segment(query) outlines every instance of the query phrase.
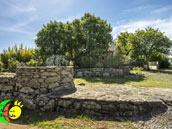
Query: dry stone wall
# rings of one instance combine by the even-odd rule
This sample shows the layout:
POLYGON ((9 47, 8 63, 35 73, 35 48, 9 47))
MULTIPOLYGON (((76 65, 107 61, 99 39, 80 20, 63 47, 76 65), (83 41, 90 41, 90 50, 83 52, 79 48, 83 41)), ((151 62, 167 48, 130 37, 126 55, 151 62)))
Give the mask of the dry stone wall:
POLYGON ((74 77, 80 77, 78 78, 83 77, 119 77, 126 76, 130 74, 130 67, 124 67, 122 68, 91 68, 79 69, 75 69, 74 72, 74 77))
POLYGON ((14 96, 15 80, 14 76, 0 76, 0 101, 4 100, 5 99, 12 99, 12 96, 14 96))
MULTIPOLYGON (((32 109, 38 108, 44 110, 48 108, 44 106, 51 105, 52 107, 52 104, 51 97, 54 97, 59 96, 66 93, 75 91, 75 87, 73 81, 73 67, 18 67, 16 71, 16 75, 12 76, 4 76, 0 77, 0 99, 1 101, 5 99, 18 99, 22 101, 24 103, 25 107, 32 109)), ((47 107, 50 108, 50 107, 51 106, 47 107)))

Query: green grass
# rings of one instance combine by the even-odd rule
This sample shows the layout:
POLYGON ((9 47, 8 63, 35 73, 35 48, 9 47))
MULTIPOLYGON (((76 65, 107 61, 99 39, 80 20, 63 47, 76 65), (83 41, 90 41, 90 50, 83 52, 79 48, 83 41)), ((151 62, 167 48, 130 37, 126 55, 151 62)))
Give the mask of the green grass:
POLYGON ((85 115, 81 114, 70 114, 60 113, 48 112, 30 111, 25 109, 22 111, 24 111, 22 115, 19 120, 23 122, 22 123, 28 124, 32 126, 37 126, 43 129, 131 129, 136 129, 132 123, 133 122, 128 121, 124 122, 114 121, 103 121, 97 120, 97 119, 90 116, 85 115))
POLYGON ((113 77, 107 78, 101 77, 83 78, 74 78, 74 82, 75 84, 84 83, 87 85, 102 85, 100 84, 109 85, 115 85, 124 84, 131 85, 135 87, 159 87, 168 88, 172 88, 172 69, 162 69, 158 71, 145 71, 133 70, 130 72, 134 75, 133 76, 125 77, 113 77))

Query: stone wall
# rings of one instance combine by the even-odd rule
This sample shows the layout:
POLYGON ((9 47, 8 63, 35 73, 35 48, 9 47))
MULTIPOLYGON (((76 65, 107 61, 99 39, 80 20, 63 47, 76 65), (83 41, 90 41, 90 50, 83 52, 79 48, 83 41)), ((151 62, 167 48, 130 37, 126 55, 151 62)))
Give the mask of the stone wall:
POLYGON ((53 96, 59 96, 66 93, 75 91, 75 87, 73 81, 73 67, 18 67, 16 70, 16 75, 12 76, 4 76, 0 77, 0 99, 1 101, 8 98, 9 99, 18 99, 24 103, 25 107, 32 109, 37 108, 42 108, 42 110, 44 110, 44 106, 51 102, 50 98, 53 96), (44 100, 45 96, 47 96, 46 99, 45 98, 44 100))
POLYGON ((125 67, 121 68, 92 68, 78 69, 74 69, 74 77, 80 77, 78 78, 83 77, 119 77, 126 76, 130 74, 130 67, 125 67))
POLYGON ((4 100, 5 99, 12 99, 12 98, 14 95, 15 81, 15 80, 14 76, 10 76, 4 75, 6 76, 0 76, 0 101, 4 100))

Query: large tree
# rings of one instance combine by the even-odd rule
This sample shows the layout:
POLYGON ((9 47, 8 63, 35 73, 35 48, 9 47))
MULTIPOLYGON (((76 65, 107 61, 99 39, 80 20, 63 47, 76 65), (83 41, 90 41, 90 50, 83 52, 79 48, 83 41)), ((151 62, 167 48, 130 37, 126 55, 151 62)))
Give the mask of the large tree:
POLYGON ((88 13, 87 13, 80 19, 76 19, 70 23, 68 22, 64 24, 65 23, 57 22, 51 22, 46 25, 38 32, 36 41, 35 41, 37 45, 40 49, 43 54, 48 56, 55 55, 65 55, 68 60, 70 60, 74 61, 74 64, 80 67, 82 67, 81 63, 83 63, 81 61, 83 57, 92 57, 92 58, 100 55, 107 51, 110 43, 112 43, 112 37, 111 33, 112 29, 110 25, 104 20, 100 19, 100 17, 97 17, 88 13))
POLYGON ((135 34, 135 39, 133 43, 135 49, 138 49, 139 47, 139 51, 140 53, 138 54, 144 55, 146 61, 147 67, 149 70, 149 66, 148 61, 149 61, 152 54, 156 52, 158 52, 162 54, 169 54, 170 46, 171 48, 172 43, 168 37, 164 35, 165 34, 161 32, 157 29, 154 29, 149 27, 144 30, 137 30, 135 34))
POLYGON ((64 29, 65 27, 63 23, 62 22, 58 22, 54 21, 55 22, 49 21, 51 22, 46 25, 43 25, 43 28, 39 31, 37 35, 37 39, 35 40, 36 44, 40 49, 42 55, 47 56, 47 57, 53 55, 60 55, 64 54, 65 37, 66 36, 65 33, 65 29, 64 29))
POLYGON ((118 34, 115 44, 119 46, 120 48, 121 53, 126 56, 132 56, 133 54, 133 46, 131 40, 132 42, 131 38, 132 39, 134 35, 133 33, 123 32, 119 35, 118 34))
POLYGON ((149 27, 144 30, 136 30, 135 33, 131 34, 125 33, 121 33, 118 37, 116 43, 125 54, 131 52, 133 57, 140 57, 144 58, 145 61, 147 65, 148 70, 149 69, 149 65, 148 62, 153 54, 155 53, 168 54, 169 54, 170 46, 171 48, 172 43, 168 37, 163 34, 165 33, 160 32, 159 29, 154 29, 150 27, 149 27), (134 56, 135 55, 137 56, 134 56))

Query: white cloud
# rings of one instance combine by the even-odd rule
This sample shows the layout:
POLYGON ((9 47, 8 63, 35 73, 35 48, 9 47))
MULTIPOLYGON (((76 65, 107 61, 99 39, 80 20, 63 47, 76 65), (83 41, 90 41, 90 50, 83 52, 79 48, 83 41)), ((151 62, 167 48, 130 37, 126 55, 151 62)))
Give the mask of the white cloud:
POLYGON ((127 32, 125 31, 131 32, 135 32, 135 30, 140 29, 144 29, 149 26, 150 27, 152 27, 156 29, 156 27, 157 29, 158 27, 161 32, 165 32, 165 36, 166 34, 171 40, 172 38, 172 18, 168 18, 170 19, 162 19, 152 20, 148 20, 136 21, 127 23, 122 25, 116 26, 113 27, 113 30, 112 34, 115 39, 116 37, 116 36, 122 32, 127 32))
POLYGON ((16 14, 20 13, 24 13, 35 12, 36 10, 36 8, 30 4, 28 3, 20 2, 12 1, 2 0, 1 2, 2 8, 3 8, 8 11, 4 13, 11 14, 9 13, 15 14, 16 12, 16 14))
POLYGON ((172 5, 171 5, 169 6, 168 6, 156 9, 153 11, 152 10, 152 14, 156 14, 163 13, 167 11, 172 10, 172 5))
POLYGON ((29 7, 20 7, 16 6, 14 7, 17 12, 23 12, 21 13, 30 12, 35 12, 36 10, 36 8, 29 6, 31 7, 27 6, 29 7))
POLYGON ((19 22, 14 24, 13 22, 13 24, 11 23, 12 24, 0 25, 0 31, 15 32, 29 34, 36 34, 28 30, 29 26, 30 23, 34 21, 34 17, 31 18, 24 21, 19 22))
POLYGON ((147 9, 151 7, 149 6, 139 6, 139 7, 127 9, 128 10, 124 10, 121 12, 125 13, 129 13, 141 11, 147 9))
POLYGON ((68 22, 72 22, 74 19, 78 19, 82 17, 84 14, 76 14, 78 15, 68 17, 63 19, 57 19, 57 21, 59 21, 64 22, 64 23, 68 21, 68 22))

